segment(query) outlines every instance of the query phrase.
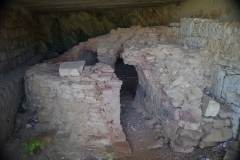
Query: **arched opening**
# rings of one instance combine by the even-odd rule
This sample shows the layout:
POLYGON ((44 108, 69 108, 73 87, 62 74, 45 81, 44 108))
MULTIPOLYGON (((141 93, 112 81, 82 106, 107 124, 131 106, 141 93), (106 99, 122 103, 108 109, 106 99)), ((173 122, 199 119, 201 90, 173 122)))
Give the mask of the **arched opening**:
POLYGON ((138 75, 136 70, 134 66, 125 64, 123 63, 123 59, 119 58, 115 64, 115 73, 117 76, 123 83, 121 87, 120 94, 121 97, 129 96, 133 98, 135 97, 136 92, 138 84, 138 75))

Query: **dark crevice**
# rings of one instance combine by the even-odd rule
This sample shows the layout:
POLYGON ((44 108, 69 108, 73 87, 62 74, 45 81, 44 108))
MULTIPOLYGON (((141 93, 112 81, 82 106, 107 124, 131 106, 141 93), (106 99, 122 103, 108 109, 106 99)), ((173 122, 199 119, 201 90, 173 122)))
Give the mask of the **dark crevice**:
POLYGON ((123 59, 121 59, 119 58, 116 63, 115 66, 115 73, 120 80, 124 82, 123 83, 120 92, 121 97, 124 96, 126 95, 124 94, 129 94, 135 97, 136 92, 138 84, 138 75, 136 70, 134 66, 130 65, 127 65, 123 63, 123 59))

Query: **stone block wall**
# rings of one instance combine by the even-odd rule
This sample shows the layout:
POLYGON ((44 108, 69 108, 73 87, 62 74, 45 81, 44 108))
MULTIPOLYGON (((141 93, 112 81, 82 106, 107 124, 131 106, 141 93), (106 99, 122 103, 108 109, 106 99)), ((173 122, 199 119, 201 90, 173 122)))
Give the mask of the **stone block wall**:
POLYGON ((240 38, 240 22, 231 22, 222 23, 217 21, 197 19, 193 19, 183 18, 180 25, 180 34, 179 43, 185 45, 199 47, 207 49, 213 53, 213 64, 211 67, 211 71, 212 85, 209 91, 220 100, 229 104, 235 112, 240 113, 240 105, 239 101, 240 97, 239 90, 240 83, 239 79, 240 67, 240 52, 239 54, 240 46, 239 40, 240 38))
POLYGON ((127 141, 120 122, 120 89, 123 81, 118 80, 113 70, 110 66, 100 63, 93 66, 85 66, 83 71, 80 76, 60 77, 58 70, 59 70, 59 65, 51 65, 44 63, 31 67, 26 73, 25 81, 27 101, 33 110, 37 109, 37 115, 39 122, 33 127, 38 131, 55 131, 58 137, 61 136, 60 141, 66 140, 66 143, 70 144, 72 147, 70 151, 80 150, 82 148, 86 148, 92 150, 96 153, 104 155, 108 154, 112 156, 104 158, 111 158, 124 157, 131 154, 131 149, 127 141))
POLYGON ((29 12, 25 9, 21 7, 14 4, 8 4, 6 8, 1 8, 0 17, 0 76, 6 75, 10 71, 27 60, 35 55, 39 48, 39 35, 38 22, 37 17, 29 12))

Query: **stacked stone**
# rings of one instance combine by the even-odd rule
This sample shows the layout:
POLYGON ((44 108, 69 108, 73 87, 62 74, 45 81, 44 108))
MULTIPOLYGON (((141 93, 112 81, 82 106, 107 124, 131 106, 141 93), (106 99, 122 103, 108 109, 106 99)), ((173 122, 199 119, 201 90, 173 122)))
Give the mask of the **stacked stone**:
POLYGON ((210 80, 210 76, 211 54, 205 50, 202 50, 171 45, 155 44, 144 45, 136 44, 125 50, 122 56, 126 64, 134 65, 136 68, 139 75, 139 84, 135 100, 138 105, 138 110, 148 117, 152 117, 155 121, 156 126, 155 130, 160 139, 164 137, 166 143, 170 140, 170 145, 174 151, 187 153, 192 152, 195 146, 199 146, 202 148, 210 146, 214 146, 221 142, 225 141, 232 137, 231 123, 229 117, 234 113, 230 112, 224 116, 219 104, 215 100, 203 95, 203 89, 211 85, 210 80))
POLYGON ((37 18, 33 16, 30 12, 25 9, 15 5, 11 4, 6 6, 5 8, 1 10, 0 37, 1 41, 0 42, 0 76, 6 75, 10 71, 14 69, 18 66, 23 63, 27 60, 35 55, 40 43, 39 44, 38 37, 38 33, 35 32, 38 30, 38 23, 37 18))
MULTIPOLYGON (((47 131, 54 130, 60 136, 69 136, 67 143, 69 143, 77 148, 85 147, 101 151, 103 151, 107 148, 114 148, 116 144, 121 143, 125 145, 125 148, 118 150, 111 149, 115 155, 120 156, 119 152, 125 156, 130 154, 130 147, 126 140, 126 138, 120 123, 120 90, 122 83, 116 76, 113 69, 110 66, 100 63, 93 66, 85 66, 81 74, 73 76, 70 74, 63 77, 59 76, 58 70, 58 66, 57 66, 44 63, 39 65, 34 66, 26 72, 26 92, 28 103, 31 104, 32 109, 36 108, 39 121, 34 127, 37 131, 47 131)), ((60 74, 64 70, 64 66, 60 68, 60 74)), ((69 71, 69 73, 73 73, 77 70, 72 69, 75 71, 69 71)), ((72 65, 72 63, 67 63, 68 65, 72 65)), ((69 69, 70 67, 65 67, 69 69)))

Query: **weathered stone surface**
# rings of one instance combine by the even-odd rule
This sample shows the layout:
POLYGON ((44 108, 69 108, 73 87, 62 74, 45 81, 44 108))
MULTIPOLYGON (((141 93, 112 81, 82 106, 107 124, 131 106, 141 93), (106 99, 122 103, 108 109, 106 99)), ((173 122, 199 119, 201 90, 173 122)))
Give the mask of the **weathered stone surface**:
POLYGON ((202 104, 203 115, 207 117, 210 116, 215 117, 218 113, 220 109, 220 104, 214 100, 210 98, 205 96, 204 98, 203 96, 203 106, 202 104))
POLYGON ((206 142, 202 141, 199 143, 199 147, 202 148, 209 147, 216 146, 220 143, 216 142, 206 142))
POLYGON ((190 130, 187 130, 180 128, 177 130, 177 134, 179 134, 181 136, 187 136, 193 139, 198 140, 205 134, 202 132, 190 130))
POLYGON ((157 123, 156 122, 153 118, 152 120, 146 120, 145 123, 148 127, 153 128, 155 127, 153 126, 157 123))
POLYGON ((77 61, 73 62, 64 62, 60 64, 59 68, 59 72, 60 76, 80 76, 80 75, 82 72, 83 68, 85 64, 85 61, 77 61))
POLYGON ((222 107, 218 113, 218 115, 222 118, 227 118, 232 116, 233 114, 234 116, 234 112, 229 109, 224 109, 222 107))
POLYGON ((202 141, 207 142, 222 142, 227 140, 232 137, 232 130, 229 128, 224 128, 222 129, 216 129, 212 130, 210 134, 205 135, 202 139, 202 141))
POLYGON ((226 75, 226 72, 222 70, 220 66, 216 65, 213 65, 211 68, 211 73, 212 87, 211 85, 212 92, 215 96, 220 97, 218 98, 222 97, 222 91, 224 79, 226 75))
POLYGON ((197 146, 199 142, 197 142, 199 141, 186 136, 183 136, 179 137, 176 141, 175 139, 175 143, 182 147, 186 148, 187 147, 197 146))
POLYGON ((163 142, 164 142, 163 138, 161 138, 151 144, 148 145, 148 149, 153 149, 158 148, 163 146, 163 142))
POLYGON ((238 106, 240 106, 240 76, 238 75, 232 75, 230 76, 226 76, 224 80, 222 92, 222 96, 227 102, 232 103, 238 106))
POLYGON ((240 154, 238 152, 230 150, 228 150, 225 155, 223 159, 224 160, 239 160, 240 154))
POLYGON ((194 147, 187 147, 185 148, 178 145, 173 141, 171 141, 170 144, 171 149, 175 152, 187 153, 191 153, 194 149, 194 147))
POLYGON ((192 123, 187 121, 179 120, 178 123, 179 127, 181 127, 188 130, 198 130, 198 129, 200 125, 200 123, 192 123))
POLYGON ((213 121, 213 127, 216 128, 222 128, 227 127, 231 125, 230 119, 226 118, 228 119, 221 119, 215 118, 213 121))
POLYGON ((201 108, 197 108, 199 109, 194 109, 190 110, 192 109, 185 110, 187 109, 183 109, 179 111, 179 119, 181 120, 188 121, 192 123, 196 123, 199 122, 202 116, 202 112, 201 108))

